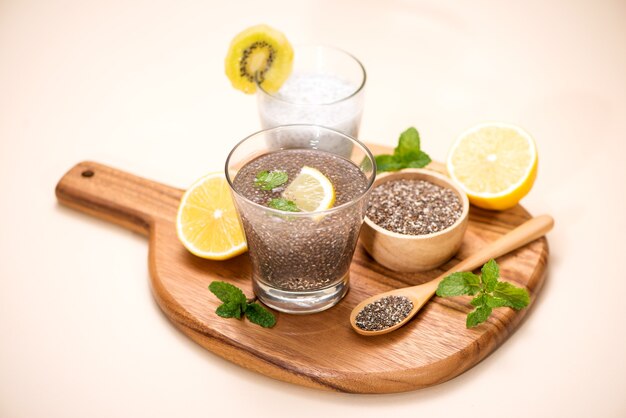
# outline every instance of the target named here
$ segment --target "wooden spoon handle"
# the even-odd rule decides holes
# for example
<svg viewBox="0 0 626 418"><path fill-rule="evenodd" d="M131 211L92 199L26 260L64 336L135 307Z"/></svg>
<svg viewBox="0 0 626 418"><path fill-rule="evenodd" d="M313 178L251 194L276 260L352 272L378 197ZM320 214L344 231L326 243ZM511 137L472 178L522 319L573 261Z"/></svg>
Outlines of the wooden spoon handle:
<svg viewBox="0 0 626 418"><path fill-rule="evenodd" d="M438 277L424 284L414 287L416 294L422 296L427 295L426 301L434 295L439 284L443 279L454 272L465 271L471 271L481 266L490 259L495 258L508 253L516 249L541 237L551 230L554 224L553 218L548 215L540 215L525 222L501 237L482 248L447 271Z"/></svg>
<svg viewBox="0 0 626 418"><path fill-rule="evenodd" d="M156 218L171 219L176 216L176 212L183 191L93 162L81 162L68 171L58 183L56 187L56 195L60 203L109 221L113 222L140 233L148 235L151 226Z"/></svg>
<svg viewBox="0 0 626 418"><path fill-rule="evenodd" d="M553 218L548 215L540 215L529 220L520 225L503 236L482 248L478 251L462 261L441 276L444 277L456 271L471 271L481 266L490 259L499 257L525 245L541 237L551 230L554 224Z"/></svg>

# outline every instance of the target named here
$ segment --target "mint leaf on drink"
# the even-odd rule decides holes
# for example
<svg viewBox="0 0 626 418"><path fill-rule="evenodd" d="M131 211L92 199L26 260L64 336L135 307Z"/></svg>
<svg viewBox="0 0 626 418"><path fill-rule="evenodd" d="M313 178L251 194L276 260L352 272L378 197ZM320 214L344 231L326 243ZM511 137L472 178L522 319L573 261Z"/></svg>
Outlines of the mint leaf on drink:
<svg viewBox="0 0 626 418"><path fill-rule="evenodd" d="M270 328L274 326L276 322L274 315L264 307L257 303L248 304L246 312L246 317L252 322L266 328Z"/></svg>
<svg viewBox="0 0 626 418"><path fill-rule="evenodd" d="M421 143L419 133L414 127L410 127L400 135L399 141L392 155L385 154L376 156L377 172L396 171L405 168L422 168L429 164L431 160L427 154L421 150Z"/></svg>
<svg viewBox="0 0 626 418"><path fill-rule="evenodd" d="M234 318L241 319L244 315L252 322L266 328L270 328L274 326L276 322L275 316L268 310L258 303L252 301L248 301L241 289L229 283L218 281L214 281L209 286L209 290L218 297L218 299L224 303L216 308L216 315L225 318Z"/></svg>
<svg viewBox="0 0 626 418"><path fill-rule="evenodd" d="M293 212L298 212L300 211L296 205L293 201L282 198L274 198L269 201L268 206L271 208L284 211Z"/></svg>
<svg viewBox="0 0 626 418"><path fill-rule="evenodd" d="M458 272L450 274L439 283L436 294L441 297L448 297L466 295L472 296L477 295L470 302L476 309L467 315L466 327L470 328L486 321L494 308L503 307L508 307L518 310L525 308L530 303L530 296L526 290L515 286L507 282L499 281L500 275L499 265L492 259L483 265L480 277L470 272Z"/></svg>
<svg viewBox="0 0 626 418"><path fill-rule="evenodd" d="M270 191L282 185L287 182L288 176L286 172L279 170L273 171L265 171L259 172L255 178L255 185L265 191Z"/></svg>

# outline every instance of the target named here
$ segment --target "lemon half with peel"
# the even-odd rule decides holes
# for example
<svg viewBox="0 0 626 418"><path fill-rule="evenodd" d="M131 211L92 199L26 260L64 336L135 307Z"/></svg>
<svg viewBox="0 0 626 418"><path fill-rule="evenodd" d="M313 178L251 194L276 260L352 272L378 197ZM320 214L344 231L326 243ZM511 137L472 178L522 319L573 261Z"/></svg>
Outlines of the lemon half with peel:
<svg viewBox="0 0 626 418"><path fill-rule="evenodd" d="M499 122L487 122L473 127L462 133L457 139L450 150L447 161L447 169L450 176L464 189L471 203L479 207L495 210L504 210L515 206L531 189L537 174L538 155L534 140L526 131L515 125Z"/></svg>
<svg viewBox="0 0 626 418"><path fill-rule="evenodd" d="M209 174L195 182L185 193L181 200L178 211L176 221L177 235L181 242L190 252L199 257L216 260L222 260L234 257L246 251L247 247L244 233L241 227L235 206L233 202L229 186L223 172L217 172Z"/></svg>
<svg viewBox="0 0 626 418"><path fill-rule="evenodd" d="M283 193L283 197L294 202L301 211L309 212L325 210L331 208L335 201L335 190L333 184L325 175L315 168L304 166L298 175L287 187Z"/></svg>

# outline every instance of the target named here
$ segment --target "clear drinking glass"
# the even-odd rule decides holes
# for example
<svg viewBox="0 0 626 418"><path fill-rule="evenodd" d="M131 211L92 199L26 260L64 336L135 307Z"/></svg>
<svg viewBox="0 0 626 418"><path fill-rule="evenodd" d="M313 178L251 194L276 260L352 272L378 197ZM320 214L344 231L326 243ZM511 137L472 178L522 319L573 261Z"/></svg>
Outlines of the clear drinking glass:
<svg viewBox="0 0 626 418"><path fill-rule="evenodd" d="M314 125L288 125L261 131L246 138L234 147L227 158L225 171L247 240L252 268L253 289L258 298L267 305L277 310L290 313L313 313L329 308L339 302L349 288L349 268L365 213L376 170L374 157L364 144L340 132ZM334 185L337 198L335 206L326 210L311 212L288 212L264 206L255 194L254 176L259 170L294 169L304 157L311 159L305 164L318 169L326 175ZM353 149L349 157L336 152L338 146L343 149ZM285 165L278 167L263 165L268 159ZM287 137L295 137L300 140L288 145Z"/></svg>
<svg viewBox="0 0 626 418"><path fill-rule="evenodd" d="M344 133L357 139L363 109L366 74L364 67L355 57L339 49L325 46L298 46L295 48L293 72L277 93L267 93L260 84L257 95L258 106L262 129L266 129L282 125L298 123L321 125ZM342 149L342 154L349 157L350 149Z"/></svg>

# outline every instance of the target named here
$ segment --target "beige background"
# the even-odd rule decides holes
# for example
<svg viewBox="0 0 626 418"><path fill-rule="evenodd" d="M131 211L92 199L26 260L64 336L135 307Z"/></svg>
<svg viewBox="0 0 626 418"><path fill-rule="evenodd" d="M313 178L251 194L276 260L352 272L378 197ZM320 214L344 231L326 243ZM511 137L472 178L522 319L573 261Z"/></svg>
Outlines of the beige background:
<svg viewBox="0 0 626 418"><path fill-rule="evenodd" d="M620 260L624 259L626 154L626 11L625 1L384 1L168 1L0 0L0 389L0 417L196 417L235 413L261 417L386 416L445 416L626 417L626 328L623 301L626 296L626 282ZM75 162L91 159L184 188L206 172L221 169L227 152L235 142L259 128L255 99L232 89L222 70L229 39L239 30L262 21L286 31L292 42L332 44L350 51L362 60L369 74L361 139L393 146L399 133L412 124L420 130L425 150L441 161L454 138L464 129L485 119L505 120L522 125L536 137L540 154L539 177L523 204L533 213L554 214L558 224L549 237L551 249L548 280L533 312L514 335L485 361L452 381L425 390L387 396L360 396L317 392L272 380L230 364L196 345L174 329L152 300L148 283L145 238L56 205L54 184Z"/></svg>

